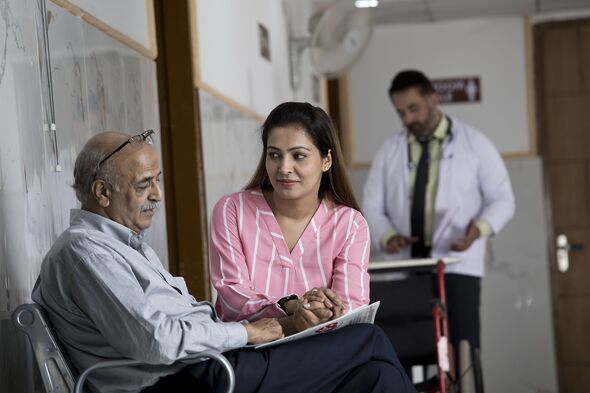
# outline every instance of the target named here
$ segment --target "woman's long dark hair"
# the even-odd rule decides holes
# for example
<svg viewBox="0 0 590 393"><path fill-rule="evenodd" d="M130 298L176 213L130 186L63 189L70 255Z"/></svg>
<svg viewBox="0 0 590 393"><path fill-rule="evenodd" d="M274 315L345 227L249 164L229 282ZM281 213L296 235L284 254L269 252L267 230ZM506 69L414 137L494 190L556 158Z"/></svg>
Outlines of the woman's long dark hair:
<svg viewBox="0 0 590 393"><path fill-rule="evenodd" d="M273 109L266 119L261 130L261 137L263 145L263 151L257 169L245 189L259 188L264 191L273 189L265 166L268 138L271 131L276 127L301 126L318 149L324 159L331 150L332 165L328 172L323 172L318 195L320 199L327 198L338 204L344 205L360 211L359 207L350 185L342 157L342 153L335 128L329 116L320 107L316 107L308 103L292 102L285 102Z"/></svg>

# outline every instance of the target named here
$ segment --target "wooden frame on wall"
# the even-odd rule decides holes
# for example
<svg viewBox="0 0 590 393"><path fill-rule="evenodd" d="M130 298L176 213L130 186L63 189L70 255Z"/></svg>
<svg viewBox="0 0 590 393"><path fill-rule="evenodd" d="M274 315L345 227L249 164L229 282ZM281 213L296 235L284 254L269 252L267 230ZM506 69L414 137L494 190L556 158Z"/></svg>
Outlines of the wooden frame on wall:
<svg viewBox="0 0 590 393"><path fill-rule="evenodd" d="M222 93L202 80L201 74L200 63L199 37L198 30L198 0L188 0L189 6L189 18L192 49L193 83L195 88L203 90L213 97L246 116L250 117L261 123L265 120L265 116L241 104Z"/></svg>
<svg viewBox="0 0 590 393"><path fill-rule="evenodd" d="M329 113L333 120L337 129L346 166L353 167L353 151L352 132L350 108L349 76L346 74L340 78L328 81L327 86L327 92Z"/></svg>
<svg viewBox="0 0 590 393"><path fill-rule="evenodd" d="M533 25L530 17L525 17L523 25L524 31L525 53L525 58L527 81L527 93L529 136L529 150L520 157L534 157L538 155L538 134L537 123L535 83L534 60L534 48ZM504 155L504 158L518 158L518 156Z"/></svg>
<svg viewBox="0 0 590 393"><path fill-rule="evenodd" d="M153 60L157 59L158 53L156 39L155 25L154 8L153 0L145 0L148 35L149 42L147 46L143 45L117 29L111 26L104 21L98 18L69 0L51 0L53 3L74 15L81 18L91 25L118 41L147 57Z"/></svg>
<svg viewBox="0 0 590 393"><path fill-rule="evenodd" d="M350 78L347 74L335 81L330 82L329 87L330 108L332 116L335 118L339 126L342 146L346 162L349 168L354 169L369 169L372 163L371 161L357 161L355 155L355 131L353 125L352 111L350 109L351 103ZM530 16L523 18L524 40L525 62L527 107L528 129L528 149L523 151L506 153L502 153L502 157L506 160L531 157L537 156L537 133L534 78L533 55L533 42L532 31L533 27ZM334 99L338 100L338 104L334 104Z"/></svg>

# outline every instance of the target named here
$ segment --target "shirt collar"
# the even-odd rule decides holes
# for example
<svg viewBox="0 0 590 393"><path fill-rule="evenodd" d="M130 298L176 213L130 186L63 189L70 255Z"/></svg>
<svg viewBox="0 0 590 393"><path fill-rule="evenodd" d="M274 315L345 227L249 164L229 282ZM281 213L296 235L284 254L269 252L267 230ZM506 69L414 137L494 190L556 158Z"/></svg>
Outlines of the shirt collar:
<svg viewBox="0 0 590 393"><path fill-rule="evenodd" d="M100 215L81 209L71 209L70 214L70 226L79 225L99 231L112 237L137 250L141 249L145 234L145 230L138 233L114 221Z"/></svg>
<svg viewBox="0 0 590 393"><path fill-rule="evenodd" d="M432 135L432 138L442 141L448 136L449 132L449 121L447 117L443 115L440 120ZM408 131L408 143L413 143L417 140L414 134Z"/></svg>
<svg viewBox="0 0 590 393"><path fill-rule="evenodd" d="M433 134L433 137L442 141L446 138L448 134L449 122L446 116L443 115L440 121Z"/></svg>

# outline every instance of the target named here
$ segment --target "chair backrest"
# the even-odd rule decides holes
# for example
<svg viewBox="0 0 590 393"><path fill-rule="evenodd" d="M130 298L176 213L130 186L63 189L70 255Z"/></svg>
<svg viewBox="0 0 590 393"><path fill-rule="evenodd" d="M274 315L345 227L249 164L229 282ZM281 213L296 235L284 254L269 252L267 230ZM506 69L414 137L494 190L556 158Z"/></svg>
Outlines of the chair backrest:
<svg viewBox="0 0 590 393"><path fill-rule="evenodd" d="M130 359L118 359L100 362L81 372L77 382L75 380L66 357L60 348L59 343L54 334L45 312L39 304L32 303L19 306L12 314L12 319L15 326L27 335L32 346L47 393L77 393L82 392L86 379L90 373L100 369L128 366L145 365L142 361ZM186 359L210 358L210 360L219 362L227 378L227 393L233 393L235 385L235 375L231 364L221 353L213 351L204 351L196 354Z"/></svg>
<svg viewBox="0 0 590 393"><path fill-rule="evenodd" d="M54 335L44 311L38 304L33 303L20 305L12 314L12 319L15 326L27 335L32 347L45 387L47 393L70 393L74 391L75 381L73 375Z"/></svg>

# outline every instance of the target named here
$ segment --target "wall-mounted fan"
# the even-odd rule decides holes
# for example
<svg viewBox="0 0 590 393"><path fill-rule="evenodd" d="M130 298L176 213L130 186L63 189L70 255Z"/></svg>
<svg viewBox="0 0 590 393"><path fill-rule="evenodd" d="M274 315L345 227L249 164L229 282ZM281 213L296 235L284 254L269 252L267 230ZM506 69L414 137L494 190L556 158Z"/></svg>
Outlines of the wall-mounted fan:
<svg viewBox="0 0 590 393"><path fill-rule="evenodd" d="M359 59L369 40L372 32L372 22L369 10L356 8L351 0L342 0L334 2L314 15L309 19L309 30L312 34L307 37L295 37L290 31L290 60L291 82L292 87L295 91L299 87L301 78L301 69L300 62L303 50L309 47L311 63L318 73L327 78L335 78L341 75Z"/></svg>

